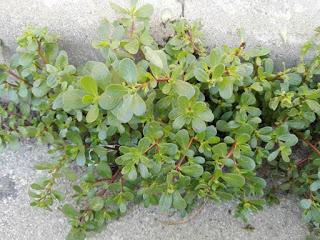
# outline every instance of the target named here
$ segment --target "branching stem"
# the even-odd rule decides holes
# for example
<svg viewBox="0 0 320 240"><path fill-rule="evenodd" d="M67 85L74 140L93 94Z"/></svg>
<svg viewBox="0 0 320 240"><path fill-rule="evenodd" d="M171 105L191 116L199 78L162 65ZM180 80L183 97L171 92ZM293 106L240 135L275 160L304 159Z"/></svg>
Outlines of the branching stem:
<svg viewBox="0 0 320 240"><path fill-rule="evenodd" d="M180 168L186 157L186 155L185 153L176 165L176 170L180 171ZM194 140L196 140L196 139L195 137L191 137L191 140L190 138L189 142L187 146L187 150L186 148L187 151L191 146Z"/></svg>
<svg viewBox="0 0 320 240"><path fill-rule="evenodd" d="M7 70L6 72L10 75L17 79L17 80L21 81L30 86L33 86L28 82L27 81L27 80L21 77L11 70ZM17 86L15 85L8 82L8 84L12 85L13 86Z"/></svg>

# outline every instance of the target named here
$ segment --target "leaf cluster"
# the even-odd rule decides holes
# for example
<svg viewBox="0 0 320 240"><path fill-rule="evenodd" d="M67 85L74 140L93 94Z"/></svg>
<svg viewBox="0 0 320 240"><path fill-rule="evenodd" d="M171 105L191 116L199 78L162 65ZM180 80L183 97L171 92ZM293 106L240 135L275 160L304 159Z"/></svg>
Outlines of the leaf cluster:
<svg viewBox="0 0 320 240"><path fill-rule="evenodd" d="M0 91L3 98L0 110L1 124L0 138L2 145L17 146L20 138L34 138L41 142L50 144L53 160L35 165L36 169L49 172L47 177L31 185L30 195L32 199L31 205L49 209L55 201L65 202L65 197L57 184L59 178L68 178L73 184L73 196L75 204L66 203L59 208L70 220L72 227L67 239L84 239L87 231L99 231L108 220L122 216L131 202L142 203L146 206L157 205L164 211L174 207L183 217L195 208L199 199L209 199L215 202L234 200L239 203L234 215L246 220L250 213L260 210L274 195L276 191L292 191L302 197L301 206L304 210L304 216L316 230L320 226L320 151L316 148L319 137L318 121L320 113L320 87L316 76L320 74L320 46L317 41L318 33L301 48L301 62L295 66L276 71L268 49L262 48L246 49L243 41L239 47L233 48L227 46L217 47L207 52L201 41L200 24L180 20L170 23L174 33L163 46L159 46L149 33L149 20L154 8L148 4L138 7L133 0L129 8L124 8L114 3L110 6L122 16L113 22L103 20L98 30L100 36L92 45L102 53L104 61L89 61L77 68L69 63L67 53L59 48L57 37L44 28L28 28L18 40L18 47L9 64L0 64ZM299 141L309 148L306 158L295 161L290 158L294 147ZM266 184L269 176L279 176L278 184Z"/></svg>

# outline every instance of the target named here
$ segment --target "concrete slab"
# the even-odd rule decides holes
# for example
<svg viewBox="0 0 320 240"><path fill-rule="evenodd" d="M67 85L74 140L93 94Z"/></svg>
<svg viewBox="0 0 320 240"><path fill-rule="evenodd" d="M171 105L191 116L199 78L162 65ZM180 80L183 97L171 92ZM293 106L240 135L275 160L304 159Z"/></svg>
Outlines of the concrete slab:
<svg viewBox="0 0 320 240"><path fill-rule="evenodd" d="M253 47L259 45L270 48L272 51L273 57L277 59L279 64L283 61L293 65L298 59L300 46L314 33L313 30L319 25L320 1L316 0L306 0L304 1L296 0L216 0L212 1L204 0L184 0L184 15L187 19L194 20L200 20L203 25L204 36L206 45L210 47L223 44L227 44L233 46L238 46L240 40L237 36L237 29L243 29L247 37L247 47Z"/></svg>
<svg viewBox="0 0 320 240"><path fill-rule="evenodd" d="M6 61L16 48L16 37L20 35L24 28L29 25L48 26L50 30L58 34L61 38L62 48L66 49L70 56L71 62L76 65L83 63L88 60L99 59L101 54L91 47L91 43L96 35L96 30L101 19L106 17L111 20L117 17L109 4L109 0L66 0L62 1L58 0L27 0L23 1L19 0L0 0L0 38L3 42L5 46L3 54ZM173 19L179 17L181 13L181 4L174 0L141 0L138 4L152 3L155 9L151 24L152 26L152 32L159 42L165 36L166 30L161 25L161 16L165 13L169 13ZM128 6L129 1L123 0L117 0L116 3L122 6Z"/></svg>
<svg viewBox="0 0 320 240"><path fill-rule="evenodd" d="M308 232L301 219L301 213L298 207L297 199L290 197L286 197L281 200L281 204L269 208L251 217L250 222L256 229L249 231L244 229L245 224L235 219L230 212L234 206L231 202L219 206L207 203L203 211L188 223L180 225L167 225L160 222L167 220L178 220L179 218L168 213L161 213L157 207L146 209L141 206L135 206L130 209L128 215L107 225L105 230L98 234L92 236L88 239L97 240L109 239L115 240L233 240L302 240ZM27 193L32 182L41 177L42 173L35 171L32 166L37 162L49 160L51 156L46 153L46 147L36 145L28 142L23 144L18 150L5 149L0 155L0 240L63 240L69 229L66 219L60 212L50 212L30 207Z"/></svg>

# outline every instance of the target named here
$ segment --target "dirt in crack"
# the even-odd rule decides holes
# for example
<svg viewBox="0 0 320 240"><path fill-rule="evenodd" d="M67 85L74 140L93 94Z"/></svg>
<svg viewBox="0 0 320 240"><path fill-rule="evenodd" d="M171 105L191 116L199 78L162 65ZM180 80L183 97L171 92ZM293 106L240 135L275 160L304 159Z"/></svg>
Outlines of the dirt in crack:
<svg viewBox="0 0 320 240"><path fill-rule="evenodd" d="M9 176L2 176L4 177L0 177L0 201L6 198L16 198L17 196L17 191L15 187L16 184L15 183Z"/></svg>

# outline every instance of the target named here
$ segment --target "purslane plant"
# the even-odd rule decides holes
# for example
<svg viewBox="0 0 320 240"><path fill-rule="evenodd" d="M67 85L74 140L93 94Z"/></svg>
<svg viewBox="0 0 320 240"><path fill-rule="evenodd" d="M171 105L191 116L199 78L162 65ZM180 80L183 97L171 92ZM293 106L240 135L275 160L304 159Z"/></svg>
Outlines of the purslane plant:
<svg viewBox="0 0 320 240"><path fill-rule="evenodd" d="M237 49L224 46L215 48L207 52L202 43L199 24L180 20L171 23L174 34L160 47L149 33L149 19L154 9L148 4L138 8L133 0L131 6L126 9L111 2L111 7L122 17L114 22L102 21L99 30L99 38L92 45L101 51L104 62L88 61L78 69L69 63L67 53L59 49L57 37L44 28L28 28L18 40L18 47L9 64L0 64L1 116L1 141L3 146L18 144L19 139L24 137L37 139L43 143L48 143L53 160L35 165L36 169L48 171L48 176L31 185L30 195L33 206L49 209L56 200L63 202L65 197L57 185L58 178L66 178L73 182L73 204L65 203L59 208L69 218L72 228L66 239L85 239L86 232L100 230L108 220L121 216L125 213L130 202L142 203L146 206L157 205L163 210L174 208L184 216L195 208L200 198L217 202L235 200L239 203L234 215L247 221L249 213L259 211L272 197L276 189L293 192L302 197L301 204L305 218L313 228L316 236L320 222L320 152L317 148L319 137L318 121L320 113L320 88L316 77L320 72L320 45L316 42L319 32L301 48L301 60L299 65L276 72L268 49L260 48L246 50L244 41ZM289 159L293 148L299 141L309 148L308 155L298 161ZM265 169L270 176L278 176L276 183L268 184L257 169ZM77 166L81 169L80 173L74 170Z"/></svg>

